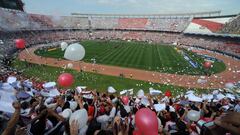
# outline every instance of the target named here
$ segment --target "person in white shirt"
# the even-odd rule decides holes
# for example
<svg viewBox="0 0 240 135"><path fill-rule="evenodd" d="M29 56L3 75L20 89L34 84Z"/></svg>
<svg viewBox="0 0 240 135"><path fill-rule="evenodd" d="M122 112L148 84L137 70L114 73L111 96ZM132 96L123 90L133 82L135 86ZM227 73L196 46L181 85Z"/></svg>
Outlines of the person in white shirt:
<svg viewBox="0 0 240 135"><path fill-rule="evenodd" d="M115 116L116 112L116 108L115 105L114 105L110 103L110 104L112 107L112 108L109 106L105 107L105 111L104 114L101 115L96 118L97 122L101 123L101 129L106 129L110 121L111 122Z"/></svg>

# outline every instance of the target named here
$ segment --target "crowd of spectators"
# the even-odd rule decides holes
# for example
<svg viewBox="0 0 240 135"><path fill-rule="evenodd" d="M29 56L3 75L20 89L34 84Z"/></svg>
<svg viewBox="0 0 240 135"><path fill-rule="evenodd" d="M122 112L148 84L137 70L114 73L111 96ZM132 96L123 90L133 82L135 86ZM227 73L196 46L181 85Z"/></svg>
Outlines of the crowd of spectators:
<svg viewBox="0 0 240 135"><path fill-rule="evenodd" d="M118 19L116 18L91 18L91 25L92 29L112 29L117 28L118 24Z"/></svg>
<svg viewBox="0 0 240 135"><path fill-rule="evenodd" d="M156 31L179 32L183 32L191 22L194 19L191 17L179 17L169 16L163 17L165 16L154 18L148 17L141 18L141 16L138 18L118 17L111 17L101 16L103 17L95 16L55 16L47 15L33 14L29 14L25 12L14 10L0 8L0 14L1 16L0 21L1 25L0 26L0 30L10 31L23 30L25 29L30 30L57 29L106 29L129 30L141 30ZM239 15L232 20L224 25L224 27L220 31L221 33L238 34L240 29L239 24ZM207 23L206 21L203 23ZM211 21L208 22L211 23ZM207 25L209 24L204 24Z"/></svg>
<svg viewBox="0 0 240 135"><path fill-rule="evenodd" d="M0 15L2 16L0 19L1 24L0 29L11 31L27 29L32 29L30 30L36 29L40 30L45 29L91 29L89 28L96 29L110 29L131 30L144 30L165 31L182 32L191 21L191 17L173 17L151 18L127 18L98 17L90 16L92 17L70 16L55 16L35 14L28 14L24 12L6 9L0 8Z"/></svg>
<svg viewBox="0 0 240 135"><path fill-rule="evenodd" d="M98 17L91 17L90 21L89 19L91 25L88 27L91 27L93 29L107 29L126 30L140 30L159 31L165 31L178 32L182 32L188 25L191 21L191 18L189 17L172 17L152 18L122 18Z"/></svg>
<svg viewBox="0 0 240 135"><path fill-rule="evenodd" d="M4 30L11 31L23 29L28 28L34 27L36 28L40 28L40 25L35 22L30 22L28 18L28 15L26 13L19 11L15 10L11 10L2 8L0 8L0 17L1 15L0 21L1 25L0 26L0 30Z"/></svg>
<svg viewBox="0 0 240 135"><path fill-rule="evenodd" d="M157 30L164 31L177 32L181 32L188 26L191 21L191 18L189 17L185 17L177 18L179 17L174 18L175 17L171 18L159 18L149 19L147 24L146 26L147 30Z"/></svg>
<svg viewBox="0 0 240 135"><path fill-rule="evenodd" d="M32 14L28 14L25 12L14 10L0 8L0 14L1 16L0 21L1 25L0 26L0 30L9 31L29 30L35 30L62 29L88 29L89 27L88 19L87 17L83 17L63 16L52 16L48 15Z"/></svg>
<svg viewBox="0 0 240 135"><path fill-rule="evenodd" d="M127 92L120 96L113 88L108 89L104 92L100 92L80 86L75 89L58 89L54 82L41 81L36 77L28 78L16 72L10 72L1 75L0 80L0 106L4 108L4 104L10 105L5 111L1 107L0 132L3 135L49 135L113 135L146 135L146 132L142 131L137 126L139 122L136 121L137 117L136 113L143 108L148 109L154 113L154 117L157 121L157 131L153 134L180 135L224 135L229 134L234 135L238 135L240 130L239 116L240 110L240 100L239 96L232 94L228 89L222 90L216 90L200 95L191 90L174 97L170 91L163 93L154 91L147 93L141 90L134 95ZM196 112L198 116L197 120L193 120L190 115L190 112ZM12 105L6 102L6 99L12 101ZM150 126L149 131L154 130Z"/></svg>

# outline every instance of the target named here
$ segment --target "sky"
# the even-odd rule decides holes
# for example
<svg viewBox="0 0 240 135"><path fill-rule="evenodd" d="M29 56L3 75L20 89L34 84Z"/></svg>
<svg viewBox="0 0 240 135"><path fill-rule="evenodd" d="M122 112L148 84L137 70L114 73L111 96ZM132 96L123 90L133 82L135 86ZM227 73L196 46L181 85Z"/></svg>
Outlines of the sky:
<svg viewBox="0 0 240 135"><path fill-rule="evenodd" d="M25 4L25 11L31 13L45 14L56 15L69 15L74 12L75 13L98 13L103 14L101 13L108 14L153 14L184 13L195 12L212 11L221 10L223 15L235 14L240 13L240 0L22 0Z"/></svg>

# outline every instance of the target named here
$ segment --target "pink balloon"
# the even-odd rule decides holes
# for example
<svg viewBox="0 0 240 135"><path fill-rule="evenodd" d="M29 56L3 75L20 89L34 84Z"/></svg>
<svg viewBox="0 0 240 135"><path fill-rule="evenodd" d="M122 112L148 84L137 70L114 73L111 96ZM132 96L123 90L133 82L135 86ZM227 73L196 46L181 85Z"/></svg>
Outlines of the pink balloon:
<svg viewBox="0 0 240 135"><path fill-rule="evenodd" d="M122 102L125 104L123 105L127 105L129 101L129 100L128 96L123 96L122 98Z"/></svg>
<svg viewBox="0 0 240 135"><path fill-rule="evenodd" d="M24 39L17 39L15 40L16 48L20 49L24 49L25 48L25 44L26 44Z"/></svg>
<svg viewBox="0 0 240 135"><path fill-rule="evenodd" d="M205 61L203 65L206 69L211 68L212 63L208 61Z"/></svg>
<svg viewBox="0 0 240 135"><path fill-rule="evenodd" d="M74 81L74 80L73 76L69 73L65 73L61 74L58 78L58 84L63 87L68 87L72 85Z"/></svg>
<svg viewBox="0 0 240 135"><path fill-rule="evenodd" d="M158 122L156 114L148 108L144 108L139 110L138 110L136 114L135 119L136 125L140 132L144 134L145 135L157 135L158 133Z"/></svg>

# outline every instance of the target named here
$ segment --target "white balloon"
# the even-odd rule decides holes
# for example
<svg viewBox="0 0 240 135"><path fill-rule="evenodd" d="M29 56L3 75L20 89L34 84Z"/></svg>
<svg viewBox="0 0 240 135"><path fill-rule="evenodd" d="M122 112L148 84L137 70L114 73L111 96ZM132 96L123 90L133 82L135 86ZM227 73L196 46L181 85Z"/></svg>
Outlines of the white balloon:
<svg viewBox="0 0 240 135"><path fill-rule="evenodd" d="M188 119L192 121L198 121L200 118L200 112L194 110L190 110L187 115Z"/></svg>
<svg viewBox="0 0 240 135"><path fill-rule="evenodd" d="M225 88L232 89L234 86L234 84L230 82L229 82L225 84Z"/></svg>
<svg viewBox="0 0 240 135"><path fill-rule="evenodd" d="M72 68L73 66L73 64L72 63L68 63L67 66L68 68Z"/></svg>
<svg viewBox="0 0 240 135"><path fill-rule="evenodd" d="M85 109L82 109L78 110L73 113L72 114L69 120L70 127L73 120L77 120L77 121L79 125L79 129L84 128L82 127L86 126L88 119L88 115L86 110Z"/></svg>
<svg viewBox="0 0 240 135"><path fill-rule="evenodd" d="M82 60L84 58L85 54L85 50L83 46L78 43L74 43L74 44L69 45L66 50L64 55L64 59L65 58L69 60L76 61Z"/></svg>
<svg viewBox="0 0 240 135"><path fill-rule="evenodd" d="M60 45L63 52L68 46L68 44L66 42L62 42Z"/></svg>

